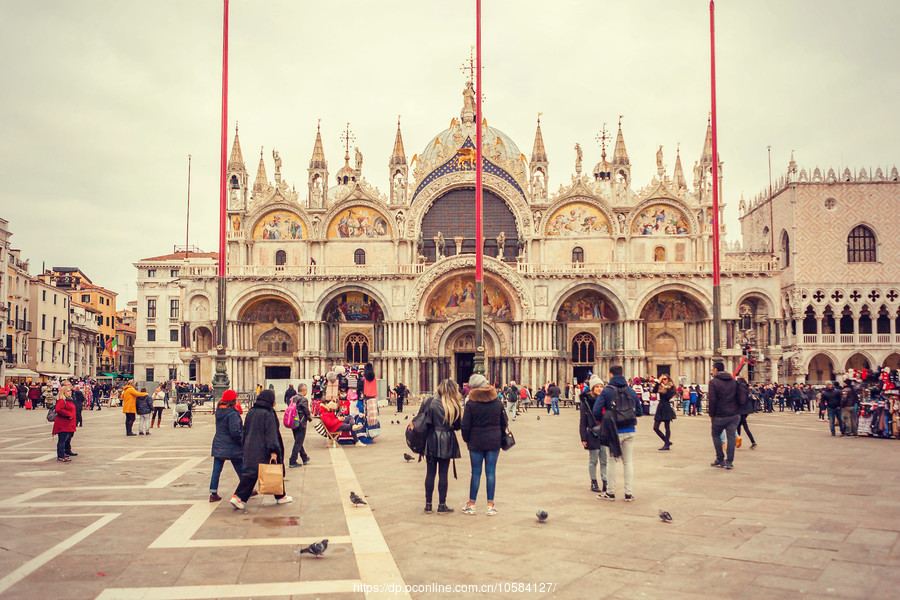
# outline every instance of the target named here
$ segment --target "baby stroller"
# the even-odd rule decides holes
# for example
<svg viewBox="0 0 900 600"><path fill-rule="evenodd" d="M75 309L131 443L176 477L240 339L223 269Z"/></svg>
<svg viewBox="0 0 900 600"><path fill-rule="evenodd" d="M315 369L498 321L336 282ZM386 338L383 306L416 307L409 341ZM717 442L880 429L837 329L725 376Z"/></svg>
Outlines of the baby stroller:
<svg viewBox="0 0 900 600"><path fill-rule="evenodd" d="M173 427L184 426L192 427L192 404L189 400L187 403L181 404L176 404L174 408L174 418Z"/></svg>

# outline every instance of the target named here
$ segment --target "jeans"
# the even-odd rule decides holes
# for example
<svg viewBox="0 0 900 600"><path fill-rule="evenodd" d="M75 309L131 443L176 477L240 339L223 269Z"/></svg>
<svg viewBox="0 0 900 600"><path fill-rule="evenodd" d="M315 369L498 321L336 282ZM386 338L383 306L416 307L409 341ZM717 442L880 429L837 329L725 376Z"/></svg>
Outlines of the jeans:
<svg viewBox="0 0 900 600"><path fill-rule="evenodd" d="M850 407L842 407L841 412L843 423L843 434L850 435L858 435L858 419L855 406Z"/></svg>
<svg viewBox="0 0 900 600"><path fill-rule="evenodd" d="M133 432L132 430L136 415L133 413L125 413L125 421L126 433L133 436Z"/></svg>
<svg viewBox="0 0 900 600"><path fill-rule="evenodd" d="M71 454L71 440L75 432L59 432L57 435L57 458L65 458L69 452Z"/></svg>
<svg viewBox="0 0 900 600"><path fill-rule="evenodd" d="M843 436L845 434L845 430L840 408L833 408L827 407L827 416L829 423L831 434L835 436L835 423L837 423L840 431Z"/></svg>
<svg viewBox="0 0 900 600"><path fill-rule="evenodd" d="M712 417L712 435L714 447L716 451L716 462L724 462L729 464L733 462L736 440L736 430L740 420L740 414L727 417ZM727 446L726 454L722 452L721 433L726 432Z"/></svg>
<svg viewBox="0 0 900 600"><path fill-rule="evenodd" d="M292 430L294 442L289 461L289 464L297 464L298 453L304 463L309 462L309 457L303 447L305 439L307 427L305 422Z"/></svg>
<svg viewBox="0 0 900 600"><path fill-rule="evenodd" d="M551 399L551 404L553 412L554 415L558 415L560 414L559 409L559 397L555 397Z"/></svg>
<svg viewBox="0 0 900 600"><path fill-rule="evenodd" d="M552 407L552 400L551 403L545 403L545 407L548 415L549 414L550 414Z"/></svg>
<svg viewBox="0 0 900 600"><path fill-rule="evenodd" d="M607 478L608 451L608 447L602 446L598 449L589 449L589 462L588 466L589 470L589 474L592 482L597 480L597 464L600 463L600 473L601 481L606 482Z"/></svg>
<svg viewBox="0 0 900 600"><path fill-rule="evenodd" d="M427 457L426 461L425 498L427 504L431 504L433 495L435 478L438 475L438 492L440 504L446 504L448 485L448 471L451 459L447 458L446 459Z"/></svg>
<svg viewBox="0 0 900 600"><path fill-rule="evenodd" d="M624 487L626 496L631 496L634 471L633 462L634 438L634 432L620 432L618 435L622 451L622 460L624 468ZM616 469L614 463L607 473L607 490L609 494L614 494L616 487Z"/></svg>
<svg viewBox="0 0 900 600"><path fill-rule="evenodd" d="M139 432L144 433L149 433L149 431L151 413L145 414L139 414Z"/></svg>
<svg viewBox="0 0 900 600"><path fill-rule="evenodd" d="M91 401L90 408L90 410L93 410L94 406L96 405L98 411L101 410L99 398L94 397Z"/></svg>
<svg viewBox="0 0 900 600"><path fill-rule="evenodd" d="M470 484L469 501L474 503L477 497L480 484L482 469L482 463L484 467L486 485L487 501L492 503L494 499L495 486L496 482L496 466L500 451L500 449L480 452L470 450L471 475Z"/></svg>
<svg viewBox="0 0 900 600"><path fill-rule="evenodd" d="M350 432L352 439L354 443L358 443L358 438L357 433L353 429L354 422L353 417L349 416L344 418L344 423L337 428L334 433L341 432Z"/></svg>
<svg viewBox="0 0 900 600"><path fill-rule="evenodd" d="M689 415L690 400L683 400L682 404L683 414L685 416Z"/></svg>
<svg viewBox="0 0 900 600"><path fill-rule="evenodd" d="M213 467L209 490L211 494L217 493L220 476L224 466L225 461L229 459L239 478L241 477L242 469L242 458L233 458L231 459L218 457L214 457Z"/></svg>
<svg viewBox="0 0 900 600"><path fill-rule="evenodd" d="M516 417L517 409L517 402L506 402L506 409L508 420L514 421Z"/></svg>
<svg viewBox="0 0 900 600"><path fill-rule="evenodd" d="M397 400L397 413L402 413L403 411L403 404L404 400L403 397L398 397Z"/></svg>

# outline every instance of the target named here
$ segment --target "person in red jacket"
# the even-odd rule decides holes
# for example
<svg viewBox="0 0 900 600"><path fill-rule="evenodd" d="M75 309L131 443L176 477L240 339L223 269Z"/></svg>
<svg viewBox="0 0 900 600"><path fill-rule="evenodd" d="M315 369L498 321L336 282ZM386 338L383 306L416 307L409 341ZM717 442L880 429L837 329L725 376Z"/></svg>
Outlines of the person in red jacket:
<svg viewBox="0 0 900 600"><path fill-rule="evenodd" d="M334 411L338 409L337 404L333 401L328 404L322 405L320 416L323 424L329 432L334 433L340 431L349 431L355 445L362 446L366 445L359 441L356 432L360 429L362 429L362 425L357 424L353 424L353 419L350 415L342 419L335 415Z"/></svg>
<svg viewBox="0 0 900 600"><path fill-rule="evenodd" d="M57 435L57 462L71 462L70 457L78 455L71 451L71 440L76 430L76 409L74 404L71 400L72 389L68 386L63 386L60 390L59 397L55 407L56 417L53 423L52 435Z"/></svg>

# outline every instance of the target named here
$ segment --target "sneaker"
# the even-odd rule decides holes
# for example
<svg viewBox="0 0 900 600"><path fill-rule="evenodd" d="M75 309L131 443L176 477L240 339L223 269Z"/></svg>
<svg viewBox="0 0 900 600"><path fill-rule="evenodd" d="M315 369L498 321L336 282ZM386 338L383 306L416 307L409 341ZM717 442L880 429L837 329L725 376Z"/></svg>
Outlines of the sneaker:
<svg viewBox="0 0 900 600"><path fill-rule="evenodd" d="M359 424L355 424L352 426L352 430L354 431L358 431L362 429L363 429L363 425Z"/></svg>
<svg viewBox="0 0 900 600"><path fill-rule="evenodd" d="M305 466L309 464L310 463L310 459L307 459L303 461L303 465Z"/></svg>
<svg viewBox="0 0 900 600"><path fill-rule="evenodd" d="M600 494L598 494L598 498L603 500L614 501L615 497L614 493L607 492L603 492Z"/></svg>
<svg viewBox="0 0 900 600"><path fill-rule="evenodd" d="M236 495L233 495L230 501L230 502L234 507L236 509L243 509L245 505L245 503L239 499Z"/></svg>
<svg viewBox="0 0 900 600"><path fill-rule="evenodd" d="M278 505L284 504L291 503L293 500L291 496L285 496L276 500L276 504L280 504Z"/></svg>
<svg viewBox="0 0 900 600"><path fill-rule="evenodd" d="M753 442L751 446L751 450L756 448L757 447L757 443ZM833 433L832 435L834 435Z"/></svg>
<svg viewBox="0 0 900 600"><path fill-rule="evenodd" d="M439 514L445 514L454 512L454 509L450 508L445 504L443 503L438 505L437 512Z"/></svg>
<svg viewBox="0 0 900 600"><path fill-rule="evenodd" d="M709 464L712 467L718 467L720 468L725 466L725 465L724 461L721 461L717 460Z"/></svg>
<svg viewBox="0 0 900 600"><path fill-rule="evenodd" d="M148 431L144 434L148 436L152 434Z"/></svg>
<svg viewBox="0 0 900 600"><path fill-rule="evenodd" d="M601 490L596 480L593 480L591 484L591 492L599 493Z"/></svg>
<svg viewBox="0 0 900 600"><path fill-rule="evenodd" d="M140 431L142 432L139 432L139 435L142 435L140 436L144 435L144 432Z"/></svg>
<svg viewBox="0 0 900 600"><path fill-rule="evenodd" d="M727 462L724 464L724 468L727 470L731 470L733 469L733 465L731 462Z"/></svg>
<svg viewBox="0 0 900 600"><path fill-rule="evenodd" d="M493 504L488 504L485 512L486 516L492 516L496 515L498 511L496 509Z"/></svg>
<svg viewBox="0 0 900 600"><path fill-rule="evenodd" d="M660 451L668 451L670 450L670 446L667 444L663 444L665 445L658 449Z"/></svg>
<svg viewBox="0 0 900 600"><path fill-rule="evenodd" d="M625 502L633 502L634 500L634 496L630 494L625 494L624 499Z"/></svg>
<svg viewBox="0 0 900 600"><path fill-rule="evenodd" d="M210 494L209 498L209 502L216 502L221 501L222 498L216 493L214 492Z"/></svg>
<svg viewBox="0 0 900 600"><path fill-rule="evenodd" d="M476 509L474 504L466 504L466 506L460 511L464 514L471 515L475 515L477 514Z"/></svg>
<svg viewBox="0 0 900 600"><path fill-rule="evenodd" d="M254 489L251 493L250 497L253 497L258 495L259 494L258 490Z"/></svg>
<svg viewBox="0 0 900 600"><path fill-rule="evenodd" d="M70 457L77 456L78 456L78 454L73 452L66 452L66 456Z"/></svg>
<svg viewBox="0 0 900 600"><path fill-rule="evenodd" d="M303 465L302 463L298 463L292 462L293 463L289 463L289 468L302 467Z"/></svg>
<svg viewBox="0 0 900 600"><path fill-rule="evenodd" d="M426 503L424 509L424 513L427 514L432 514L433 512L431 503Z"/></svg>
<svg viewBox="0 0 900 600"><path fill-rule="evenodd" d="M58 457L56 461L66 463L71 462L71 459L67 457L61 458Z"/></svg>
<svg viewBox="0 0 900 600"><path fill-rule="evenodd" d="M125 435L130 436L134 436L138 435L136 434L132 432L133 433L128 433Z"/></svg>
<svg viewBox="0 0 900 600"><path fill-rule="evenodd" d="M360 447L364 447L367 445L359 440L355 445L355 446Z"/></svg>

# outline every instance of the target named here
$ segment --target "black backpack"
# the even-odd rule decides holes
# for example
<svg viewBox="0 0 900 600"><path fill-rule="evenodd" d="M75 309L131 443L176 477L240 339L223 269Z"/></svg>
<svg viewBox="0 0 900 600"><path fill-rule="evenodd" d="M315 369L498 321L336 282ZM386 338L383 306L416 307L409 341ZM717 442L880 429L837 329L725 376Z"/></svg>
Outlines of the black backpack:
<svg viewBox="0 0 900 600"><path fill-rule="evenodd" d="M416 454L422 455L425 450L427 428L426 421L426 414L430 407L430 403L434 399L430 397L424 404L419 413L415 416L407 427L405 436L407 445L412 452Z"/></svg>
<svg viewBox="0 0 900 600"><path fill-rule="evenodd" d="M614 399L612 403L612 413L617 426L636 423L636 414L633 401L628 396L627 391L627 387L623 387L611 386L615 393Z"/></svg>

